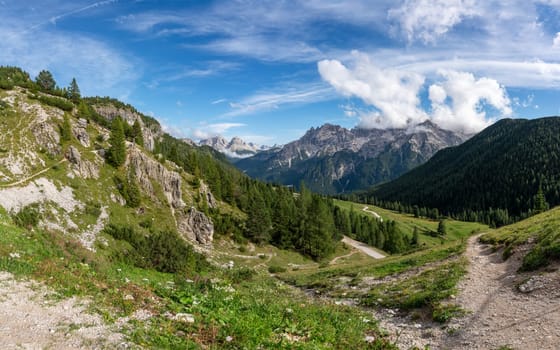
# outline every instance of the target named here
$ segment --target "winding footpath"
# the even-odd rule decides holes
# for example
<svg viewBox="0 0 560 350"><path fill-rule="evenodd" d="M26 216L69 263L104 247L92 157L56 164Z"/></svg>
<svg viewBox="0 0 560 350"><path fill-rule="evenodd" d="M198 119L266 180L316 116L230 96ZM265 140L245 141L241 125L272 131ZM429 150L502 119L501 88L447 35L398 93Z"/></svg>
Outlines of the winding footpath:
<svg viewBox="0 0 560 350"><path fill-rule="evenodd" d="M376 219L382 222L383 222L383 218L377 213L371 210L370 211L368 206L365 206L362 210L365 212L372 214Z"/></svg>

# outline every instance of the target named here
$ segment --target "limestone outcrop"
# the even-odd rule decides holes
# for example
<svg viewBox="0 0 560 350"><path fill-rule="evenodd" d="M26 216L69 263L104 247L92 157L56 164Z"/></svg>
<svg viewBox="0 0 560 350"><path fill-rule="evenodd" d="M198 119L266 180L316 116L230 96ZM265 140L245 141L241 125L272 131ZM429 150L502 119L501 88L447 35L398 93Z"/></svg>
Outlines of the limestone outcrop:
<svg viewBox="0 0 560 350"><path fill-rule="evenodd" d="M129 149L126 164L134 173L141 188L152 196L156 195L152 184L152 180L160 184L169 203L174 209L183 208L185 204L182 198L182 180L180 174L174 171L170 171L163 165L140 151L137 147L132 145Z"/></svg>
<svg viewBox="0 0 560 350"><path fill-rule="evenodd" d="M191 240L203 245L210 245L213 240L214 226L210 218L205 215L204 213L197 210L193 207L187 210L186 215L182 215L178 222L178 231L185 235L187 239Z"/></svg>

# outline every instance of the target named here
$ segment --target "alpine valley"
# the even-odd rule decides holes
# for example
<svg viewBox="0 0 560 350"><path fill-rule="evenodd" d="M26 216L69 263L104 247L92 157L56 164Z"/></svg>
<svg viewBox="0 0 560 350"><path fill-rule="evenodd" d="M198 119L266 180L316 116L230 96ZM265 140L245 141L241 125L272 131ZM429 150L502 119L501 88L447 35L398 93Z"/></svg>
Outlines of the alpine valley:
<svg viewBox="0 0 560 350"><path fill-rule="evenodd" d="M115 98L82 95L76 78L62 89L48 70L41 70L34 79L20 67L0 66L0 344L8 349L443 349L557 349L560 341L560 212L560 200L560 117L499 120L473 136L446 130L429 121L399 129L348 129L329 124L309 130L301 139L270 150L235 138L230 141L218 137L198 143L170 135L156 119ZM222 128L240 123L217 123Z"/></svg>

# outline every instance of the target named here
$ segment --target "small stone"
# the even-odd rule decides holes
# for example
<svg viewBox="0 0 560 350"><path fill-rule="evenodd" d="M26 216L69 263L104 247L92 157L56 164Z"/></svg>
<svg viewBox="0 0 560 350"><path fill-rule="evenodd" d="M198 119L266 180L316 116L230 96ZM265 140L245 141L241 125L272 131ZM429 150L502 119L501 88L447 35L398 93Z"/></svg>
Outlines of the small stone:
<svg viewBox="0 0 560 350"><path fill-rule="evenodd" d="M230 342L234 339L233 338L232 336L228 336L225 338L226 342Z"/></svg>
<svg viewBox="0 0 560 350"><path fill-rule="evenodd" d="M188 323L194 323L195 321L194 317L192 314L186 313L179 313L174 316L174 318L175 320Z"/></svg>
<svg viewBox="0 0 560 350"><path fill-rule="evenodd" d="M134 297L132 295L128 294L124 296L124 300L134 300Z"/></svg>
<svg viewBox="0 0 560 350"><path fill-rule="evenodd" d="M373 343L375 341L375 337L370 335L366 335L364 341L365 339L365 342L369 343Z"/></svg>

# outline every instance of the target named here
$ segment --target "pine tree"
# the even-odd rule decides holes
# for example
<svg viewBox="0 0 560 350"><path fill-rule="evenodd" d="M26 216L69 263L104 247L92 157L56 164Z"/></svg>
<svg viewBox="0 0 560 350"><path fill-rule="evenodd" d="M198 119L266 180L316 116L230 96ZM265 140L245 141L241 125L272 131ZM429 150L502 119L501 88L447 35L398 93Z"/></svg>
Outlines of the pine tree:
<svg viewBox="0 0 560 350"><path fill-rule="evenodd" d="M68 116L65 112L62 125L60 127L60 133L61 141L64 142L70 141L72 138L72 131L70 121Z"/></svg>
<svg viewBox="0 0 560 350"><path fill-rule="evenodd" d="M134 123L131 130L131 137L133 142L138 145L143 147L144 146L144 142L142 130L141 126L138 120L138 118Z"/></svg>
<svg viewBox="0 0 560 350"><path fill-rule="evenodd" d="M55 90L56 84L55 80L50 72L46 70L42 70L38 75L36 78L36 82L39 86L40 89L47 92L52 92Z"/></svg>
<svg viewBox="0 0 560 350"><path fill-rule="evenodd" d="M535 213L539 213L543 212L548 209L548 204L545 197L542 189L542 185L540 183L534 202L534 211Z"/></svg>
<svg viewBox="0 0 560 350"><path fill-rule="evenodd" d="M75 78L73 78L68 88L67 89L67 95L69 99L70 99L75 103L79 103L81 97L80 90L77 83Z"/></svg>
<svg viewBox="0 0 560 350"><path fill-rule="evenodd" d="M109 141L111 145L107 153L107 159L110 164L116 167L118 167L124 163L126 159L126 148L124 131L121 118L118 117L113 119L111 126L111 133Z"/></svg>

